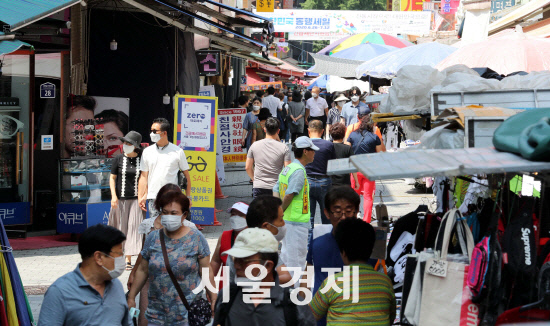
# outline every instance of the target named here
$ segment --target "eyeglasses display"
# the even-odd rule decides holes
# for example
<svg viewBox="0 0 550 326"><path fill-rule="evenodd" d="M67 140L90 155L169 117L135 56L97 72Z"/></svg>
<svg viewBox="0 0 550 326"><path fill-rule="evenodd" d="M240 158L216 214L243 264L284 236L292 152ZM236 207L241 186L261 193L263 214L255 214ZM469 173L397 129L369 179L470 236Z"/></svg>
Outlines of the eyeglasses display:
<svg viewBox="0 0 550 326"><path fill-rule="evenodd" d="M105 156L106 152L103 141L104 133L104 125L103 118L98 118L94 119L75 119L71 124L73 129L71 132L71 136L70 140L73 147L72 157L90 157Z"/></svg>

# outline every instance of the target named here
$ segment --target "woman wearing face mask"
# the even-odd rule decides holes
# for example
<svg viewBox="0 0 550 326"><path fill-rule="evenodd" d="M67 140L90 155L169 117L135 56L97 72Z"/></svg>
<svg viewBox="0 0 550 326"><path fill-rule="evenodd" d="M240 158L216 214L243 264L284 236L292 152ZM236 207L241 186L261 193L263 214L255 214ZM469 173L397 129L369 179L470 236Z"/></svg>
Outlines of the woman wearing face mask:
<svg viewBox="0 0 550 326"><path fill-rule="evenodd" d="M260 112L261 106L261 98L255 97L252 103L252 111L246 114L243 123L243 130L241 143L244 148L245 146L248 151L252 143L252 139L254 126L256 122L259 122L258 117L257 117Z"/></svg>
<svg viewBox="0 0 550 326"><path fill-rule="evenodd" d="M126 254L126 270L132 270L131 257L139 254L142 248L143 237L137 233L138 227L145 217L145 212L139 208L137 188L140 175L139 165L140 165L141 154L140 145L142 137L137 131L130 131L126 136L120 137L120 141L123 142L123 154L116 156L113 161L111 168L110 181L110 187L112 199L108 225L115 227L125 234L126 238L124 245L124 250Z"/></svg>
<svg viewBox="0 0 550 326"><path fill-rule="evenodd" d="M288 117L290 118L290 122L289 127L291 135L291 140L293 143L299 137L303 135L303 133L305 122L305 105L302 101L302 97L299 91L295 90L292 95L292 100L289 104L288 113Z"/></svg>
<svg viewBox="0 0 550 326"><path fill-rule="evenodd" d="M349 99L343 95L345 94L341 93L335 93L333 103L335 103L335 106L331 109L329 111L327 122L326 130L327 134L327 139L328 137L330 141L329 131L332 125L334 125L340 122L342 109L344 105L348 100Z"/></svg>
<svg viewBox="0 0 550 326"><path fill-rule="evenodd" d="M214 275L217 275L219 271L223 266L227 266L227 255L221 255L232 247L238 234L247 227L246 215L248 210L249 205L242 202L237 202L227 211L231 214L230 218L231 230L224 231L218 240L216 248L212 256L211 267ZM223 282L221 279L218 285L218 289L223 289ZM224 276L222 268L221 276Z"/></svg>
<svg viewBox="0 0 550 326"><path fill-rule="evenodd" d="M161 231L163 235L170 267L189 304L193 307L193 302L200 297L191 291L200 285L202 279L204 284L214 284L214 277L210 267L210 252L208 244L204 236L198 231L183 224L189 213L190 201L183 193L170 191L158 198L158 204L161 209L161 223L164 228L150 233L147 237L141 254L142 260L135 274L134 281L128 295L128 307L135 307L135 298L149 278L148 305L145 315L150 325L168 325L181 326L188 325L188 313L166 269L161 243ZM212 305L212 314L217 295L210 291L207 286L206 291Z"/></svg>

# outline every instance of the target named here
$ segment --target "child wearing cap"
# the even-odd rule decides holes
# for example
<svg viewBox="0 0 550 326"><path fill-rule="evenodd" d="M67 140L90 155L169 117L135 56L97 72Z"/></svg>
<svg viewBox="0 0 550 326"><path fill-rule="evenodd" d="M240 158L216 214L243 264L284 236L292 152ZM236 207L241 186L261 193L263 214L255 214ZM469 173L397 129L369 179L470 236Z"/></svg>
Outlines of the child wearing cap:
<svg viewBox="0 0 550 326"><path fill-rule="evenodd" d="M238 202L226 211L231 214L230 218L231 230L224 231L218 240L218 242L211 261L211 267L214 275L217 275L220 269L227 264L227 256L222 254L232 247L238 234L243 230L247 228L246 215L247 214L249 205L243 202ZM218 289L223 289L223 281L219 280ZM221 276L223 277L223 268Z"/></svg>

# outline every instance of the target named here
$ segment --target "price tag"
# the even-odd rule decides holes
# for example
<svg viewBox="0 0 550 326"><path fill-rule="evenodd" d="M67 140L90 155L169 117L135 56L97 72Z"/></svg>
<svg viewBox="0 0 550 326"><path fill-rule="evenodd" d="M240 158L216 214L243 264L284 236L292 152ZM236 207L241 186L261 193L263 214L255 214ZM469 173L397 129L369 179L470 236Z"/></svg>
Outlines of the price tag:
<svg viewBox="0 0 550 326"><path fill-rule="evenodd" d="M448 262L443 260L431 260L430 264L427 267L427 273L428 273L432 275L445 278L447 274L447 266Z"/></svg>

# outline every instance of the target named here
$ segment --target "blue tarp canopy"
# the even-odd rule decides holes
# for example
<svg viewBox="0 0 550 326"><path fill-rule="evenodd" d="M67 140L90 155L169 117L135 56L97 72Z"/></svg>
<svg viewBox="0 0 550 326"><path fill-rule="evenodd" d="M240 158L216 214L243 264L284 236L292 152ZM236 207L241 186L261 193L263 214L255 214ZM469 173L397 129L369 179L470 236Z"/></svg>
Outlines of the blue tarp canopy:
<svg viewBox="0 0 550 326"><path fill-rule="evenodd" d="M81 2L81 0L0 0L0 20L10 26L10 30L14 31L41 19Z"/></svg>
<svg viewBox="0 0 550 326"><path fill-rule="evenodd" d="M327 84L328 81L330 76L328 75L323 75L312 81L312 82L307 88L310 90L314 87L316 86L320 88L326 88Z"/></svg>
<svg viewBox="0 0 550 326"><path fill-rule="evenodd" d="M18 40L0 40L0 56L2 55L11 53L18 50L19 48L23 46L32 47L31 45L22 41ZM0 32L0 36L5 34L1 32Z"/></svg>

